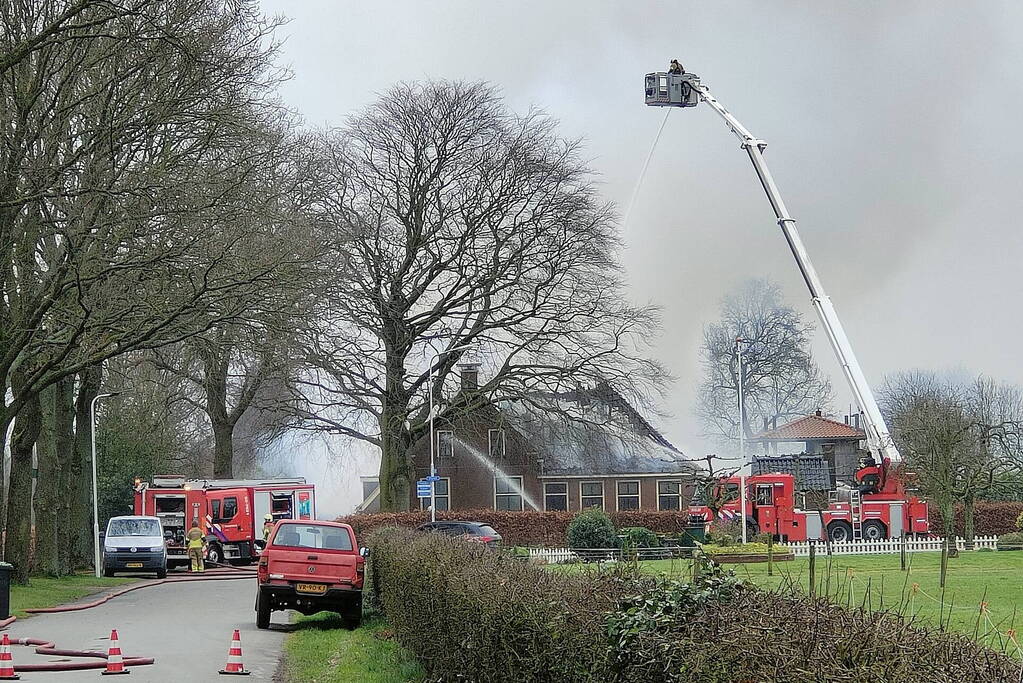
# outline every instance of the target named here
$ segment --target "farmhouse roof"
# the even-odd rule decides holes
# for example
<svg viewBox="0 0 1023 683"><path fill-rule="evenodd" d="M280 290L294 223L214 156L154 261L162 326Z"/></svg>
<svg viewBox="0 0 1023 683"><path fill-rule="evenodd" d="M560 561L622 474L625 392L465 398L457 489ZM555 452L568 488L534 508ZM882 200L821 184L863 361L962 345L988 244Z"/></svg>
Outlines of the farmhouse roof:
<svg viewBox="0 0 1023 683"><path fill-rule="evenodd" d="M820 439L857 440L867 438L864 431L850 425L818 415L808 415L795 420L775 429L767 430L753 436L752 440L767 441L800 441Z"/></svg>

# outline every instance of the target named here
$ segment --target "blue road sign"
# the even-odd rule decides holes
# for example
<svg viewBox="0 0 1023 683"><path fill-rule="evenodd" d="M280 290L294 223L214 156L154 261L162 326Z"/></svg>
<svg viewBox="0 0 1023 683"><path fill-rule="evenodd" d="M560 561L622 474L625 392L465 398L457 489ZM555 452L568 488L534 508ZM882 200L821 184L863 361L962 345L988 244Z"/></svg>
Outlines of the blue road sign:
<svg viewBox="0 0 1023 683"><path fill-rule="evenodd" d="M432 485L429 481L423 480L418 480L416 486L417 484L417 498L431 498Z"/></svg>

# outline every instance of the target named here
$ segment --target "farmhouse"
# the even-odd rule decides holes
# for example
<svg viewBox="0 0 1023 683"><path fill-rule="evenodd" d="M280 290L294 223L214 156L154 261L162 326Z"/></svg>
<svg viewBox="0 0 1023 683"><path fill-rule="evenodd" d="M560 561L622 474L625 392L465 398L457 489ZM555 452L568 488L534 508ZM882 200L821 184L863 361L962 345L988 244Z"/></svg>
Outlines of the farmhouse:
<svg viewBox="0 0 1023 683"><path fill-rule="evenodd" d="M451 422L438 420L435 425L435 459L438 477L436 500L438 510L480 509L576 511L594 506L607 510L682 510L689 504L695 467L627 401L608 386L545 397L549 401L583 407L583 423L541 417L535 411L516 403L490 404ZM428 437L412 446L415 478L428 476L430 457ZM357 511L376 510L377 478L363 476L364 502ZM426 508L430 499L412 499L411 505Z"/></svg>
<svg viewBox="0 0 1023 683"><path fill-rule="evenodd" d="M772 457L757 458L764 463L764 471L788 471L785 456L794 456L788 460L811 462L815 458L798 458L802 455L818 456L825 461L829 476L828 488L834 487L838 481L851 482L858 467L859 460L865 453L863 446L866 434L859 426L859 414L848 417L842 422L825 417L818 410L815 414L802 417L774 429L766 429L750 439L761 445L765 454ZM778 456L779 467L772 469L769 464L774 456ZM801 452L796 450L794 444L801 444Z"/></svg>

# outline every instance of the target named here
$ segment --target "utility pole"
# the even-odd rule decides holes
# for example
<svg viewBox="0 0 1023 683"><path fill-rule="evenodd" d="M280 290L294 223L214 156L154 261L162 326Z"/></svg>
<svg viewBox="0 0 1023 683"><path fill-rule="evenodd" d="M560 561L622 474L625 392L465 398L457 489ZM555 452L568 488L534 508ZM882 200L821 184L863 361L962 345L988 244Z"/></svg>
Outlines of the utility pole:
<svg viewBox="0 0 1023 683"><path fill-rule="evenodd" d="M465 344L434 353L431 359L429 370L430 380L428 389L429 409L430 468L430 500L431 522L436 522L436 481L432 478L436 476L435 457L434 414L434 405L433 401L435 370L436 364L440 357L454 352L468 349L474 346L473 344Z"/></svg>
<svg viewBox="0 0 1023 683"><path fill-rule="evenodd" d="M741 515L741 536L743 544L747 543L747 515L746 508L747 500L745 467L746 469L745 442L745 417L743 387L742 344L747 343L743 338L737 337L735 341L737 354L738 376L737 386L738 390L739 432L740 466L740 493Z"/></svg>

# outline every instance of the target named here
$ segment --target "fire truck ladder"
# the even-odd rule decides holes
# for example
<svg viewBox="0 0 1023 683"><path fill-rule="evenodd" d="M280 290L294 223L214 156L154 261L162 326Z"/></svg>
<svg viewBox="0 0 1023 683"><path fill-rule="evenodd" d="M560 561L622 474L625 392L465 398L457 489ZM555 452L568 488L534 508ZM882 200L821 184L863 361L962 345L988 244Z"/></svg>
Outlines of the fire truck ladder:
<svg viewBox="0 0 1023 683"><path fill-rule="evenodd" d="M852 528L852 536L853 540L862 540L862 497L860 491L855 489L850 492L850 520Z"/></svg>

